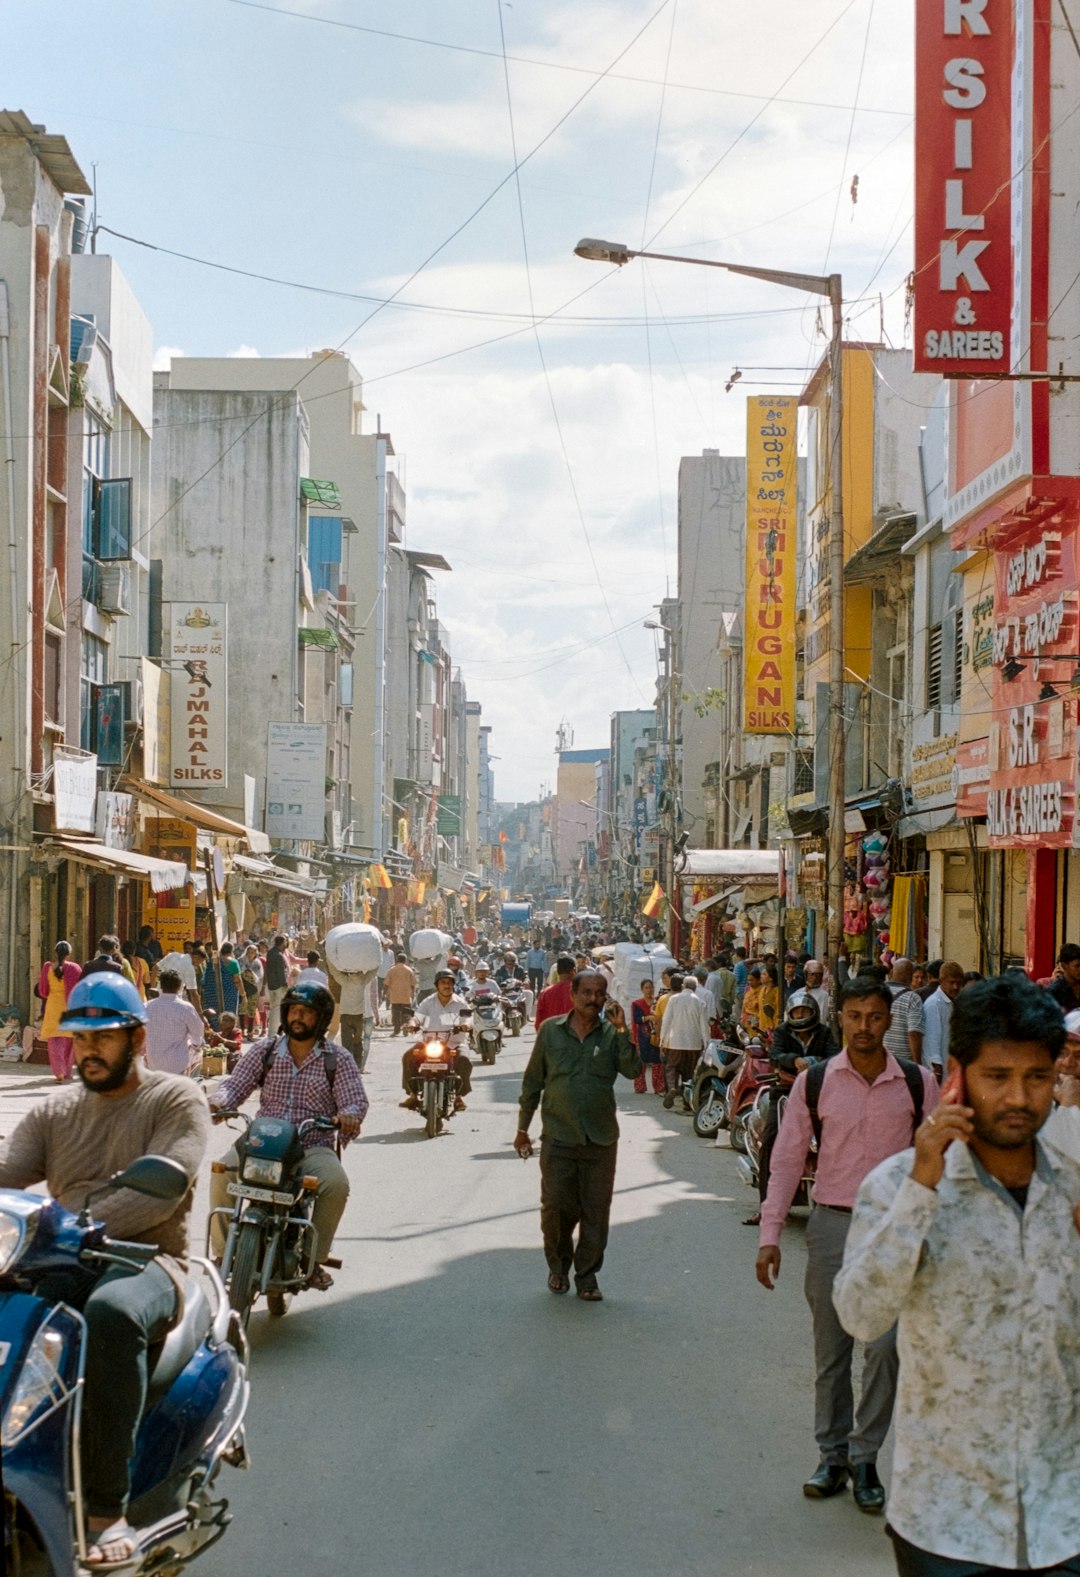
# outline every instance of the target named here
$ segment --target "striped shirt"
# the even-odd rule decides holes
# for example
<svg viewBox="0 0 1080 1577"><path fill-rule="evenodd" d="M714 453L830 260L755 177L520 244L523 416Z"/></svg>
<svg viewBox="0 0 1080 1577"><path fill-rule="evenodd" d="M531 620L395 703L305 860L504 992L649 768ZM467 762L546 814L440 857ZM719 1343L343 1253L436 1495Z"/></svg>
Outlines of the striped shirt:
<svg viewBox="0 0 1080 1577"><path fill-rule="evenodd" d="M369 1104L359 1070L349 1051L330 1041L315 1047L298 1067L294 1062L284 1036L275 1038L276 1051L262 1086L259 1114L298 1124L310 1118L356 1115L363 1119ZM259 1087L265 1057L273 1042L265 1038L253 1044L235 1067L235 1071L215 1089L212 1104L217 1109L238 1109ZM315 1130L304 1135L305 1147L334 1146L338 1136L335 1132ZM336 1054L336 1069L332 1089L324 1068L324 1046L332 1046ZM343 1134L341 1144L349 1142Z"/></svg>

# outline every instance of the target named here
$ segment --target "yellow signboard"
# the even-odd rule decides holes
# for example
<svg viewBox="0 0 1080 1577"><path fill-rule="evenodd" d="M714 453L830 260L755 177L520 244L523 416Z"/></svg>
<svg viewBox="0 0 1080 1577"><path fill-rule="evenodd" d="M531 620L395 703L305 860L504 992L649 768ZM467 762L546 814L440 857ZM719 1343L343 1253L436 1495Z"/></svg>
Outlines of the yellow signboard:
<svg viewBox="0 0 1080 1577"><path fill-rule="evenodd" d="M796 588L797 422L798 401L794 396L749 396L747 403L745 600L744 605L744 732L752 734L788 734L795 731L796 662L795 657Z"/></svg>
<svg viewBox="0 0 1080 1577"><path fill-rule="evenodd" d="M143 923L151 925L165 952L182 950L184 941L195 938L196 903L193 886L189 884L182 889L153 894L146 883L143 911ZM184 820L168 817L152 817L144 825L143 852L160 859L181 862L194 872L196 864L197 832L195 825Z"/></svg>

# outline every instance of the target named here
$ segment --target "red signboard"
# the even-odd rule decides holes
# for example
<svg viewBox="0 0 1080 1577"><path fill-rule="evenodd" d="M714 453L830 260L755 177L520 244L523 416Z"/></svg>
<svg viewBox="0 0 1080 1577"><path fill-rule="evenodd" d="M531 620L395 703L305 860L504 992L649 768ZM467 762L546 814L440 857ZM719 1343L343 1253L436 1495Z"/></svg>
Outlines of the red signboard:
<svg viewBox="0 0 1080 1577"><path fill-rule="evenodd" d="M1012 292L1011 221L1011 76L1013 60L1013 5L1007 0L916 0L915 259L914 370L968 378L1009 371Z"/></svg>
<svg viewBox="0 0 1080 1577"><path fill-rule="evenodd" d="M956 816L961 819L986 817L990 777L989 754L989 738L982 738L961 742L956 749Z"/></svg>

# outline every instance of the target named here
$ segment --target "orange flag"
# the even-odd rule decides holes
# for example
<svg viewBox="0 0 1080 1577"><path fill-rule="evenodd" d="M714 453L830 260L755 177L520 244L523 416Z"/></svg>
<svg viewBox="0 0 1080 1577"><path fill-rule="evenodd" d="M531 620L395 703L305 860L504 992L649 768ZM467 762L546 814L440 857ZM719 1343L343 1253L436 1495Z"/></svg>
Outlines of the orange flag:
<svg viewBox="0 0 1080 1577"><path fill-rule="evenodd" d="M659 882L655 882L651 892L642 907L642 912L646 917L654 918L660 913L665 897L664 892Z"/></svg>

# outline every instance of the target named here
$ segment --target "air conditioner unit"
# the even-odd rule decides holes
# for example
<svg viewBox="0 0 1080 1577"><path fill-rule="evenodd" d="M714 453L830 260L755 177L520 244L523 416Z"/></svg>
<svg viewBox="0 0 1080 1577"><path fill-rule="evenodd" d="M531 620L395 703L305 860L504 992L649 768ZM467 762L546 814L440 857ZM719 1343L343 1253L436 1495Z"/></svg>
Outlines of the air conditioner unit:
<svg viewBox="0 0 1080 1577"><path fill-rule="evenodd" d="M97 605L102 612L115 616L129 615L131 602L131 566L127 560L99 564L97 571Z"/></svg>

